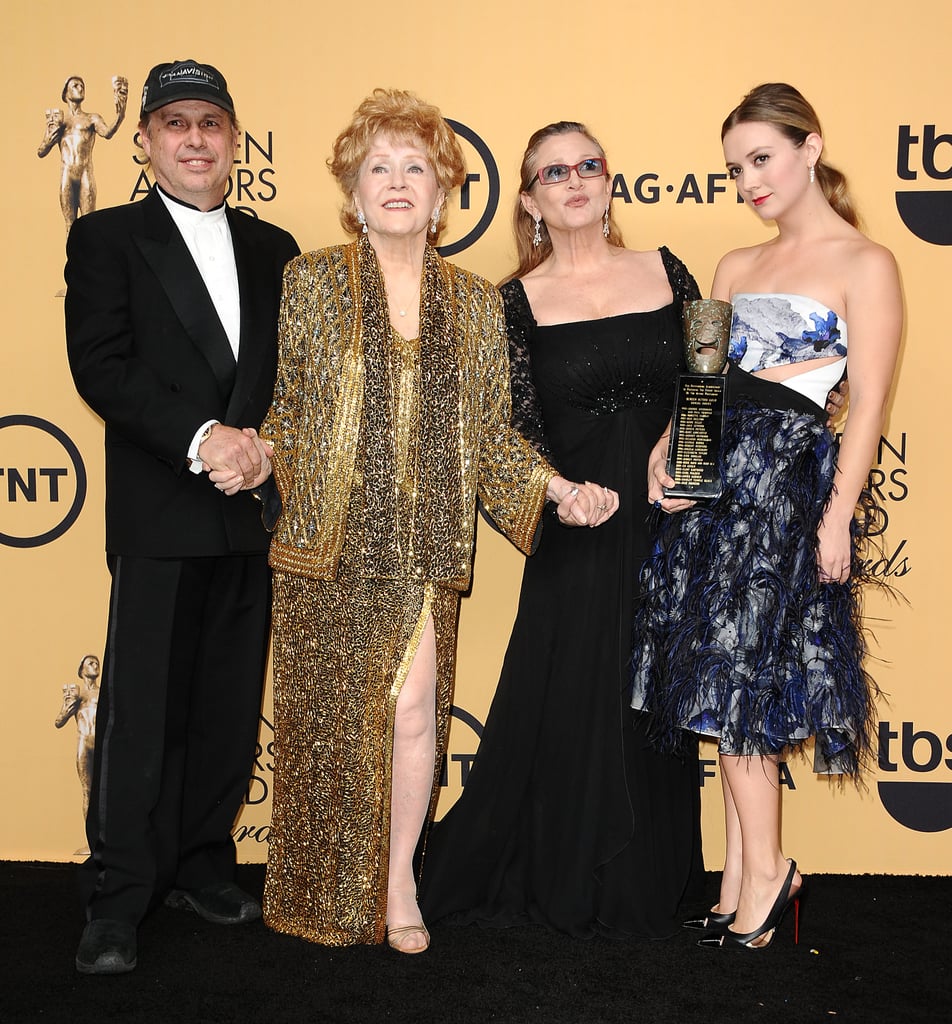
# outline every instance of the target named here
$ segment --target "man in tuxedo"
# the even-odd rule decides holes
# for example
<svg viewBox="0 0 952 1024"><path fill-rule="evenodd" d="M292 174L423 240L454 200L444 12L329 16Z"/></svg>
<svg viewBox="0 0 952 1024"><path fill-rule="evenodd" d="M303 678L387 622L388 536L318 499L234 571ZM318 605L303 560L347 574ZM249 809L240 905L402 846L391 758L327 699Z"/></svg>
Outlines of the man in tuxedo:
<svg viewBox="0 0 952 1024"><path fill-rule="evenodd" d="M105 423L107 561L112 578L87 835L91 855L80 871L87 922L75 959L80 973L118 974L135 968L137 927L157 902L190 909L216 924L236 924L260 917L259 903L234 884L236 853L231 830L243 796L255 746L270 622L270 580L260 506L249 492L270 475L269 450L254 431L270 405L276 370L276 331L283 267L299 250L288 232L226 207L224 197L239 137L233 101L218 69L189 60L153 67L143 91L139 133L157 185L142 202L91 213L75 221L67 241L66 335L70 366L78 392ZM242 489L211 482L240 475Z"/></svg>

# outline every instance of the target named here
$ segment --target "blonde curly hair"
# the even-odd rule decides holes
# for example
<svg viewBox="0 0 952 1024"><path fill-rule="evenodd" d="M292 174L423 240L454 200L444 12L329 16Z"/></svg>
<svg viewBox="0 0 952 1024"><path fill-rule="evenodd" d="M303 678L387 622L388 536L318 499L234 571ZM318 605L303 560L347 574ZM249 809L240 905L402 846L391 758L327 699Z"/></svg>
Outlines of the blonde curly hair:
<svg viewBox="0 0 952 1024"><path fill-rule="evenodd" d="M436 106L426 103L408 91L378 88L358 106L350 123L338 136L327 164L346 197L340 215L340 221L345 231L354 235L361 231L354 200L360 169L375 136L381 132L394 141L419 143L424 151L442 190L447 194L465 181L465 164L461 148L454 133ZM446 203L441 208L437 224L436 240L446 225Z"/></svg>

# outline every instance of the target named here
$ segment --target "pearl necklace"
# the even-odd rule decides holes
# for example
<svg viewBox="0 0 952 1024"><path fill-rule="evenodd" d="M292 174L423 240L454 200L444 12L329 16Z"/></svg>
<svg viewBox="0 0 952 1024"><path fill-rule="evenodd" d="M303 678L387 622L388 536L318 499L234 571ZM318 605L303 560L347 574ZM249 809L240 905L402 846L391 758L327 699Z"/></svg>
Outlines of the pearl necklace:
<svg viewBox="0 0 952 1024"><path fill-rule="evenodd" d="M401 308L397 307L397 311L400 318L405 318L409 313L411 306L409 305L405 308ZM419 302L420 291L419 287L415 290L415 295L411 299L411 303L414 298Z"/></svg>

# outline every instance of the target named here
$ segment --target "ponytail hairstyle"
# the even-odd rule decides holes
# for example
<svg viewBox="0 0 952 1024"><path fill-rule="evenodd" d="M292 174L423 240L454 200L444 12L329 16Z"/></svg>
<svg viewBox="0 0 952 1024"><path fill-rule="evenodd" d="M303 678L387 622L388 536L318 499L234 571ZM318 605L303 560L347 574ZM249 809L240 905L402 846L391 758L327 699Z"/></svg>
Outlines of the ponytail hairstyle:
<svg viewBox="0 0 952 1024"><path fill-rule="evenodd" d="M721 129L722 141L729 130L741 123L760 122L771 124L792 142L796 148L800 148L811 133L822 136L820 122L814 109L798 90L786 83L764 83L751 90L726 118ZM849 193L846 177L838 169L824 162L822 152L814 167L816 180L834 211L854 228L860 228L860 219Z"/></svg>
<svg viewBox="0 0 952 1024"><path fill-rule="evenodd" d="M521 194L530 192L534 184L538 184L538 152L542 144L549 138L565 134L578 133L586 137L604 160L606 156L601 145L584 124L573 121L559 121L545 126L534 132L529 139L522 161L520 173L520 189L515 201L513 216L513 230L516 242L518 265L503 281L521 277L541 264L552 253L552 244L544 222L540 222L541 245L534 246L532 242L535 231L535 221L522 204ZM609 210L609 233L606 240L612 245L622 247L624 243L610 205Z"/></svg>

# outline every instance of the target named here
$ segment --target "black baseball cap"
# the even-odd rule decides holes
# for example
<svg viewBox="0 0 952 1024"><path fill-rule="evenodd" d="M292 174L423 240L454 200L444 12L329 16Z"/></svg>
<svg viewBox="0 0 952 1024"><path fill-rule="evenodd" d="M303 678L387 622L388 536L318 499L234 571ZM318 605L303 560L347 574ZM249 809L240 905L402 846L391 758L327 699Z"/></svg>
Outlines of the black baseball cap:
<svg viewBox="0 0 952 1024"><path fill-rule="evenodd" d="M140 114L144 115L177 100L205 100L218 106L234 116L234 104L228 92L225 78L215 67L192 60L183 60L160 64L152 68L148 75L143 89Z"/></svg>

